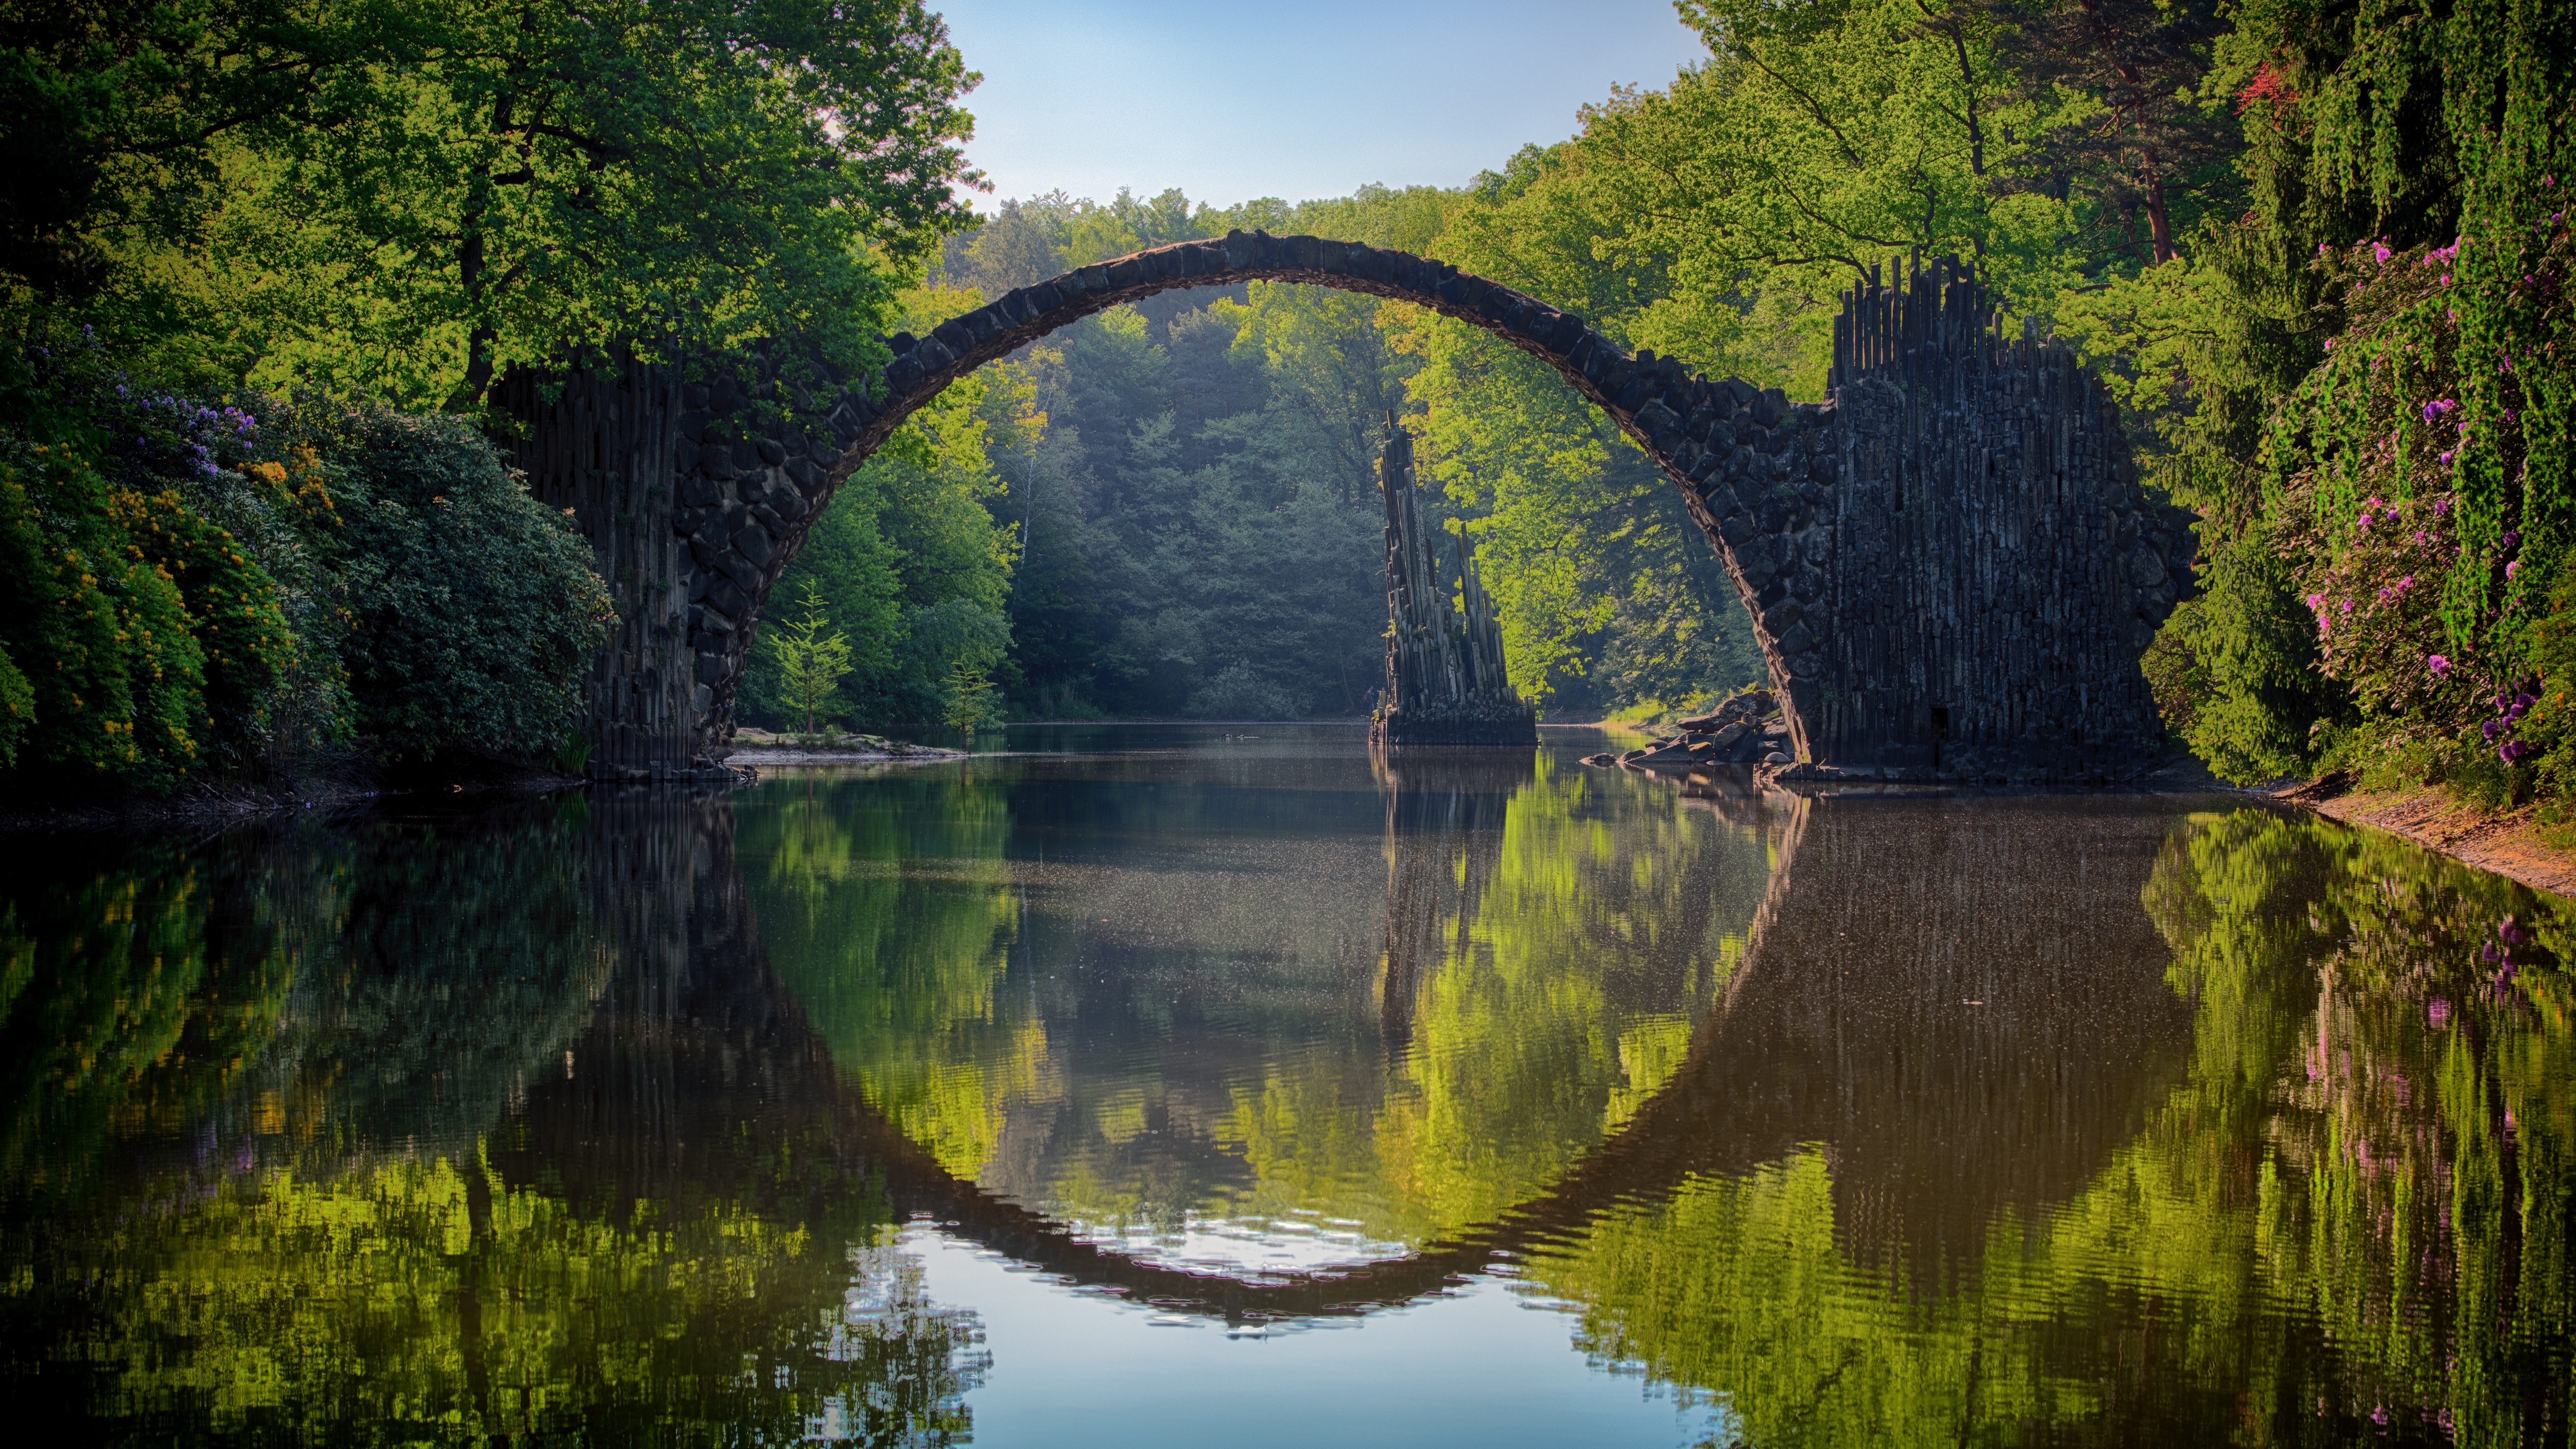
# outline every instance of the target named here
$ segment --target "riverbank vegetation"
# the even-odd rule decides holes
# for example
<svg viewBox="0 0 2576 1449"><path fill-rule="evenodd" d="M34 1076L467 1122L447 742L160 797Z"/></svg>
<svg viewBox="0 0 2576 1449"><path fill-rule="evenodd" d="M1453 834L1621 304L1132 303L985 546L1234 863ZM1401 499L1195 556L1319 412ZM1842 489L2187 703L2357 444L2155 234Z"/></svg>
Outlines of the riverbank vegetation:
<svg viewBox="0 0 2576 1449"><path fill-rule="evenodd" d="M13 171L0 193L0 685L0 765L17 795L169 790L201 780L264 782L318 768L401 769L471 752L575 764L576 683L608 625L608 596L571 521L533 501L487 435L486 392L510 366L562 367L626 347L705 369L765 338L837 366L879 362L904 280L963 218L966 71L937 18L909 0L596 6L174 0L146 7L80 2L13 16L0 94Z"/></svg>

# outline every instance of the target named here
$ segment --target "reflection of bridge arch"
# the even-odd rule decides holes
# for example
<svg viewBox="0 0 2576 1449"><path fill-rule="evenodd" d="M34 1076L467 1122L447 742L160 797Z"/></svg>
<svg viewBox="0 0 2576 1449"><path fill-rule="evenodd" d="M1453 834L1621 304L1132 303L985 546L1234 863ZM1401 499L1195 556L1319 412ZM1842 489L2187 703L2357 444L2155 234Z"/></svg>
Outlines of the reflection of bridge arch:
<svg viewBox="0 0 2576 1449"><path fill-rule="evenodd" d="M607 1014L580 1048L584 1081L533 1092L528 1116L554 1118L543 1097L583 1099L531 1163L623 1151L611 1177L679 1169L681 1156L745 1135L823 1141L849 1177L880 1183L899 1215L932 1218L966 1239L1065 1280L1171 1308L1243 1319L1358 1314L1435 1294L1501 1263L1572 1239L1601 1214L1654 1205L1692 1176L1746 1172L1818 1143L1833 1160L1839 1227L1858 1259L1903 1254L1921 1283L1973 1260L1998 1213L2019 1208L2026 1220L2080 1190L2134 1132L2160 1084L2179 1073L2190 1013L2161 980L2166 953L2138 900L2167 818L2148 801L2126 818L2081 800L2082 824L2055 819L2068 802L1823 801L1745 795L1711 802L1721 811L1771 817L1780 855L1739 965L1671 1080L1563 1177L1489 1223L1385 1260L1308 1274L1234 1278L1168 1265L1085 1241L1064 1224L957 1177L880 1113L845 1076L762 961L738 885L699 892L687 987L663 986L644 1023ZM692 1123L749 1092L762 1125Z"/></svg>

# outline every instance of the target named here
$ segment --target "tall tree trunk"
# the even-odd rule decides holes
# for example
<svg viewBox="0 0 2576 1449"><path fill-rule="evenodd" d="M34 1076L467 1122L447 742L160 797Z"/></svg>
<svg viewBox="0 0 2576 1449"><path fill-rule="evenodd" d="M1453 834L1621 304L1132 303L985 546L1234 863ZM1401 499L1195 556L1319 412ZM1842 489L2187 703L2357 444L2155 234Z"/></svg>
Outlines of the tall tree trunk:
<svg viewBox="0 0 2576 1449"><path fill-rule="evenodd" d="M2149 147L2142 149L2145 205L2148 213L2154 259L2159 264L2172 260L2178 255L2155 150Z"/></svg>

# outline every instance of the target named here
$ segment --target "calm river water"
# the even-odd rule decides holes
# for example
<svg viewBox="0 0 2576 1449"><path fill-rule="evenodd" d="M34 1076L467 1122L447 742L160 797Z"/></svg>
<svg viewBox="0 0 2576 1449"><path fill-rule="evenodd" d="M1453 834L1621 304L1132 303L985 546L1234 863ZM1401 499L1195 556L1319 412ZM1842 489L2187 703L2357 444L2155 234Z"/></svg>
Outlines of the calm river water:
<svg viewBox="0 0 2576 1449"><path fill-rule="evenodd" d="M477 814L296 821L201 838L0 842L0 1395L47 1443L761 1442L1087 1446L2566 1443L2576 1314L2576 993L2568 906L2385 838L2220 798L1755 796L1738 780L1688 788L1574 765L1601 737L1553 730L1544 748L1370 760L1354 727L1015 728L1012 755L896 769L783 772L733 795L600 794Z"/></svg>

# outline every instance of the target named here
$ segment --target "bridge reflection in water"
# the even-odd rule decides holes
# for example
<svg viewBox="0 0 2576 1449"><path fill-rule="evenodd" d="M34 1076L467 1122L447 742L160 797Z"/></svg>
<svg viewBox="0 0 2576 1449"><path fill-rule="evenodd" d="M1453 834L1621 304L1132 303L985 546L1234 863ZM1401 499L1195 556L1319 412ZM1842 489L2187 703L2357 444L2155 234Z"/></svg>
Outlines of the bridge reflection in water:
<svg viewBox="0 0 2576 1449"><path fill-rule="evenodd" d="M2185 1442L2260 1422L2286 1441L2564 1423L2569 1096L2556 903L2339 827L2141 799L1805 799L1706 781L1689 791L1492 753L1327 759L1258 743L1102 759L1033 757L911 773L781 779L737 800L642 795L503 819L306 827L92 860L21 861L7 908L4 1361L126 1432L327 1437L351 1423L411 1423L424 1434L738 1430L932 1442L965 1430L985 1362L972 1312L931 1302L888 1229L924 1218L1069 1287L1232 1322L1362 1316L1499 1273L1566 1306L1579 1348L1723 1404L1722 1421L1753 1443L2026 1437Z"/></svg>

